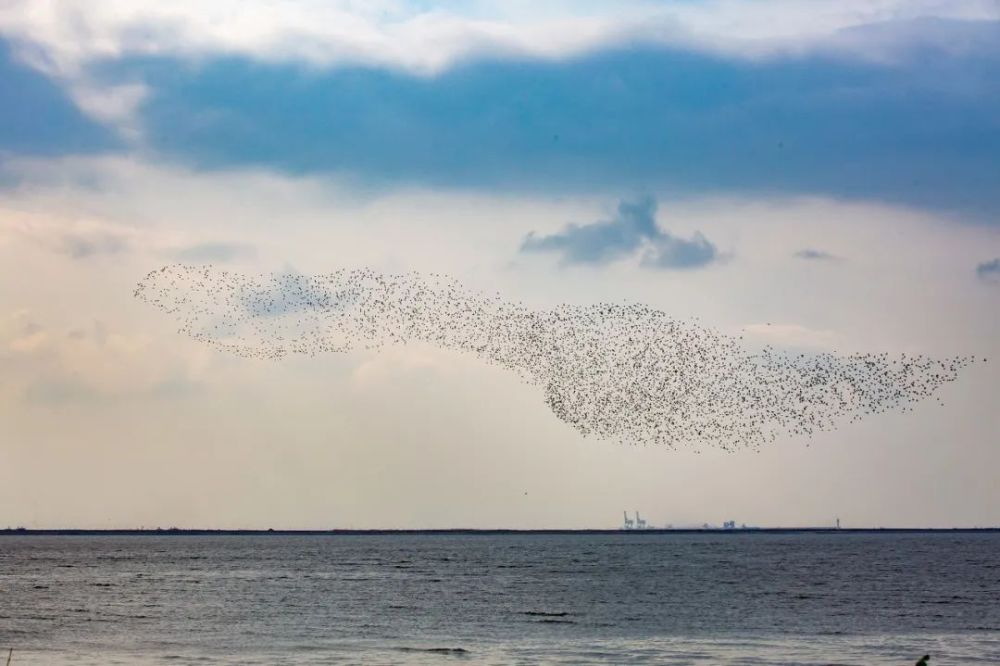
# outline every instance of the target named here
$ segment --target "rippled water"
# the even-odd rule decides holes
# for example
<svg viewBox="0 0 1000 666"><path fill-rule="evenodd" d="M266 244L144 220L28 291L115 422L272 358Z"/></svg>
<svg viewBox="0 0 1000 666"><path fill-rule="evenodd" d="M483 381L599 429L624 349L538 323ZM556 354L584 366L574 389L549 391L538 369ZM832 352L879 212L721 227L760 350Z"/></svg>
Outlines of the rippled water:
<svg viewBox="0 0 1000 666"><path fill-rule="evenodd" d="M15 648L13 664L251 664L428 663L910 664L930 652L933 664L1000 663L1000 534L740 534L259 536L0 536L0 646Z"/></svg>

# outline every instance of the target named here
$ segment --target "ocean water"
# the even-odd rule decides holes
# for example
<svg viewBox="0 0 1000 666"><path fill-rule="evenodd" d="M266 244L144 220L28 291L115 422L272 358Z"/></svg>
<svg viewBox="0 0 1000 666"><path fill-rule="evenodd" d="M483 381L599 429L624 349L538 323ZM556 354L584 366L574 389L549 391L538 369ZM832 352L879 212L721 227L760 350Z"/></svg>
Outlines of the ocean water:
<svg viewBox="0 0 1000 666"><path fill-rule="evenodd" d="M0 536L0 648L14 647L12 666L32 664L536 664L911 664L928 652L933 664L1000 664L1000 533L861 534L845 532L824 534L707 534L194 536Z"/></svg>

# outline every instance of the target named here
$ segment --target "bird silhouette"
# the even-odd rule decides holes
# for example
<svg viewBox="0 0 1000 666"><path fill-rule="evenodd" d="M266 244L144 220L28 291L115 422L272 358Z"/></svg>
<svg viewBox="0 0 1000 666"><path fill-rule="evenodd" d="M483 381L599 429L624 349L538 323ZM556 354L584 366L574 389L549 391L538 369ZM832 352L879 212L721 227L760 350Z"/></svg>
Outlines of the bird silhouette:
<svg viewBox="0 0 1000 666"><path fill-rule="evenodd" d="M918 354L856 353L794 354L768 346L756 351L745 346L741 337L722 334L697 321L682 321L647 305L602 302L589 305L561 304L551 309L533 310L517 302L467 289L457 281L437 273L384 274L365 267L312 276L289 272L253 276L209 266L174 264L151 271L136 287L134 296L174 317L181 333L221 351L253 359L275 360L294 354L311 356L419 342L469 354L514 373L523 381L538 388L551 413L583 435L633 444L758 449L782 436L807 437L892 410L911 412L915 404L931 398L976 358L964 356L938 359Z"/></svg>

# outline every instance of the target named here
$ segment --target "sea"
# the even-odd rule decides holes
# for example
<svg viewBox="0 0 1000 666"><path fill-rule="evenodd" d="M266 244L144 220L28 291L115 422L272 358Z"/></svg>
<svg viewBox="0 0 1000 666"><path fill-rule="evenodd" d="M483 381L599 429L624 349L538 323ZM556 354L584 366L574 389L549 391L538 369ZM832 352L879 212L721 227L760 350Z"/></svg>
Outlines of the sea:
<svg viewBox="0 0 1000 666"><path fill-rule="evenodd" d="M1000 664L1000 533L778 533L738 531L732 533L180 535L0 535L0 664L24 665L147 664L196 665L297 664L914 664L927 653L931 664Z"/></svg>

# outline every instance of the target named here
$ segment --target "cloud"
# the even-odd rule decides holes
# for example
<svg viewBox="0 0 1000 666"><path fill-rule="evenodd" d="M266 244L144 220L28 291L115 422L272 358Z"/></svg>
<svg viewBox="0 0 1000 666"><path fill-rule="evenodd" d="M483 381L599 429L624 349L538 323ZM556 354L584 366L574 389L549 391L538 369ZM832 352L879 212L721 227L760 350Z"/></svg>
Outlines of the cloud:
<svg viewBox="0 0 1000 666"><path fill-rule="evenodd" d="M164 229L155 225L139 227L92 218L80 218L70 215L50 215L26 212L0 207L0 241L13 239L76 260L129 255L148 260L167 260L189 263L224 263L255 259L257 251L256 246L241 241L207 240L199 233ZM106 164L92 163L85 170L90 181L108 178L111 190L120 190L129 186L105 172ZM59 170L59 166L50 164L48 176ZM40 183L34 183L35 187L44 190Z"/></svg>
<svg viewBox="0 0 1000 666"><path fill-rule="evenodd" d="M195 263L229 262L244 259L253 258L256 253L255 247L249 244L233 242L204 242L183 247L175 250L172 254L175 259L182 262Z"/></svg>
<svg viewBox="0 0 1000 666"><path fill-rule="evenodd" d="M141 83L103 84L85 80L72 81L69 90L69 94L80 110L92 119L116 127L122 139L138 140L142 131L138 125L137 112L150 91L146 85Z"/></svg>
<svg viewBox="0 0 1000 666"><path fill-rule="evenodd" d="M650 197L633 202L621 201L616 216L611 220L582 225L570 224L563 231L547 236L539 236L531 231L522 242L521 251L529 253L550 252L561 254L561 263L600 265L643 252L641 265L648 268L669 269L693 268L703 266L715 260L718 254L716 247L698 232L690 239L681 238L659 228L655 220L656 202Z"/></svg>
<svg viewBox="0 0 1000 666"><path fill-rule="evenodd" d="M269 0L177 0L167 3L150 0L68 0L43 4L34 0L12 0L0 12L0 32L23 44L37 66L60 76L76 76L96 61L127 57L165 56L198 59L223 55L274 63L301 63L313 68L344 66L384 67L431 75L482 56L561 59L617 45L671 46L753 59L820 49L882 59L887 51L927 38L923 31L910 28L865 32L857 29L882 23L909 25L914 20L996 21L996 5L988 0L881 0L790 0L744 3L721 0L664 3L635 0L530 3L516 2L368 2L304 0L277 3ZM953 40L942 40L942 47L959 48Z"/></svg>
<svg viewBox="0 0 1000 666"><path fill-rule="evenodd" d="M32 403L51 405L142 397L173 397L199 389L203 356L182 356L170 348L160 348L150 339L117 331L100 320L64 328L39 322L31 311L19 310L0 317L0 365L5 369L0 375L0 396L7 394Z"/></svg>
<svg viewBox="0 0 1000 666"><path fill-rule="evenodd" d="M834 331L822 329L814 329L800 324L788 323L758 323L746 325L742 330L748 335L766 344L796 348L811 348L828 350L836 346L840 340L840 335Z"/></svg>
<svg viewBox="0 0 1000 666"><path fill-rule="evenodd" d="M560 252L565 263L603 263L633 254L646 242L660 235L654 219L656 206L652 199L645 199L635 203L623 202L619 204L617 217L609 221L592 223L580 226L571 223L564 231L550 236L538 237L533 232L524 239L521 250L525 252Z"/></svg>
<svg viewBox="0 0 1000 666"><path fill-rule="evenodd" d="M90 220L69 220L42 216L18 214L8 215L8 211L0 210L5 227L0 233L0 237L11 236L23 239L49 251L79 260L108 255L117 255L132 251L136 246L140 234L133 229Z"/></svg>
<svg viewBox="0 0 1000 666"><path fill-rule="evenodd" d="M128 243L123 235L97 232L86 234L65 234L61 240L62 249L73 258L79 259L102 254L115 254L128 250Z"/></svg>
<svg viewBox="0 0 1000 666"><path fill-rule="evenodd" d="M829 261L837 260L840 258L826 251L808 248L805 248L795 252L793 256L800 259L808 260Z"/></svg>
<svg viewBox="0 0 1000 666"><path fill-rule="evenodd" d="M1000 283L1000 258L996 258L981 263L976 266L976 275L982 280L990 282Z"/></svg>
<svg viewBox="0 0 1000 666"><path fill-rule="evenodd" d="M716 247L699 232L695 232L691 239L683 239L661 231L652 241L652 248L644 254L641 265L657 268L692 268L705 265L715 260L718 254Z"/></svg>
<svg viewBox="0 0 1000 666"><path fill-rule="evenodd" d="M387 386L396 385L416 375L424 381L428 381L426 375L439 374L446 372L453 372L457 360L447 352L428 345L412 344L405 346L397 346L391 347L360 362L352 371L350 375L351 386L356 390L373 391L383 389Z"/></svg>

